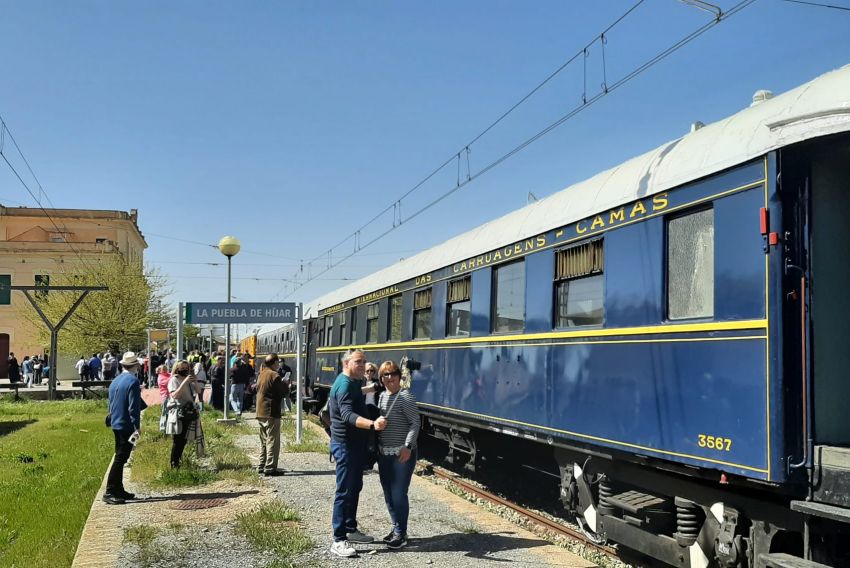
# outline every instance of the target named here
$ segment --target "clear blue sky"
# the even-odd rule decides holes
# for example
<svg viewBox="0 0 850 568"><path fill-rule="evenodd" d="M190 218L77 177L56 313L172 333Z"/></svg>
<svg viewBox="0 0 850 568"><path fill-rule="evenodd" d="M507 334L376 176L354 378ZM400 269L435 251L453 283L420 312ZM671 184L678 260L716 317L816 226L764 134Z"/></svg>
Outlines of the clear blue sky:
<svg viewBox="0 0 850 568"><path fill-rule="evenodd" d="M622 13L632 2L513 1L197 2L27 1L0 0L0 111L56 207L140 210L140 224L150 246L145 258L170 278L174 301L225 300L225 267L190 263L220 263L225 259L216 250L161 236L213 243L228 233L241 238L244 250L234 260L234 297L240 301L266 301L284 296L282 279L293 277L298 259L317 256L391 202L469 140ZM763 87L779 93L850 62L850 13L773 0L759 0L417 219L286 299L308 301L344 283L336 278L357 278L526 204L527 191L542 197L682 135L694 120L715 121L748 106L752 92ZM707 13L673 0L649 0L607 36L606 61L610 82L710 18ZM581 100L581 66L570 68L472 148L469 165L476 170L573 107ZM455 184L458 171L453 165L404 204L404 215ZM6 205L35 204L4 163L0 163L0 202ZM601 81L598 43L588 59L588 92L593 95Z"/></svg>

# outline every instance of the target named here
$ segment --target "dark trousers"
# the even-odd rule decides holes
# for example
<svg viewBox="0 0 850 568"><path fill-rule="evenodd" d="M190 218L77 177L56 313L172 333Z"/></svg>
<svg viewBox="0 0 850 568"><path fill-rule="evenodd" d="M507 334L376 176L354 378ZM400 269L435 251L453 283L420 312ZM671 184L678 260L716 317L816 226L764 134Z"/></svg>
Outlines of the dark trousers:
<svg viewBox="0 0 850 568"><path fill-rule="evenodd" d="M330 448L336 464L336 490L333 504L332 523L334 541L347 540L347 534L357 530L357 511L359 503L359 497L363 484L363 464L365 460L366 448L364 443L342 443L332 440Z"/></svg>
<svg viewBox="0 0 850 568"><path fill-rule="evenodd" d="M417 453L415 448L407 462L401 463L398 455L380 455L378 459L380 481L383 489L385 501L393 526L394 533L406 536L409 516L409 506L408 491L417 459Z"/></svg>
<svg viewBox="0 0 850 568"><path fill-rule="evenodd" d="M188 430L193 424L193 420L189 419L183 419L182 424L182 433L173 435L173 442L171 452L170 463L172 468L178 468L180 464L187 441Z"/></svg>
<svg viewBox="0 0 850 568"><path fill-rule="evenodd" d="M123 469L130 456L133 446L129 441L132 431L125 431L113 430L115 441L115 453L112 465L108 474L105 495L119 496L125 491L123 485Z"/></svg>

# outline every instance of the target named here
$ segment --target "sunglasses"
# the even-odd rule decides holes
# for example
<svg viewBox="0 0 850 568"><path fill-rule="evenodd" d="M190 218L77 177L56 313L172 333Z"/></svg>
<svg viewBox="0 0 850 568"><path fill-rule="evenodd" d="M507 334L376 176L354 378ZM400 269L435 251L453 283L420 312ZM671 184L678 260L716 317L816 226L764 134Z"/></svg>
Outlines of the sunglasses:
<svg viewBox="0 0 850 568"><path fill-rule="evenodd" d="M392 372L394 373L386 373L382 375L381 374L382 378L390 378L394 376L400 376L400 373L396 372Z"/></svg>

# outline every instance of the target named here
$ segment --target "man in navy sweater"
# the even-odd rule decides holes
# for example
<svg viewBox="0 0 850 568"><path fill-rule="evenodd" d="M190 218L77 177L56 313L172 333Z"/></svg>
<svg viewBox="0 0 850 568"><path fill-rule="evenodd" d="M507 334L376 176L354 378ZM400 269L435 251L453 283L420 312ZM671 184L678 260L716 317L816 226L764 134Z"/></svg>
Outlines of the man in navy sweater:
<svg viewBox="0 0 850 568"><path fill-rule="evenodd" d="M331 421L331 450L336 466L336 489L332 513L333 541L331 552L342 557L352 557L357 553L350 543L363 544L371 543L374 539L358 530L357 515L359 496L363 483L363 467L366 457L368 431L382 431L386 425L386 418L380 417L373 421L366 417L365 397L362 391L366 360L364 352L357 349L349 349L343 357L343 371L336 379L329 394L329 406Z"/></svg>
<svg viewBox="0 0 850 568"><path fill-rule="evenodd" d="M140 428L140 414L142 406L140 384L137 375L139 363L135 352L126 352L120 362L123 372L111 382L109 389L109 417L115 440L115 455L109 472L103 501L111 505L124 504L126 499L134 499L135 495L126 491L123 485L123 470L138 437Z"/></svg>

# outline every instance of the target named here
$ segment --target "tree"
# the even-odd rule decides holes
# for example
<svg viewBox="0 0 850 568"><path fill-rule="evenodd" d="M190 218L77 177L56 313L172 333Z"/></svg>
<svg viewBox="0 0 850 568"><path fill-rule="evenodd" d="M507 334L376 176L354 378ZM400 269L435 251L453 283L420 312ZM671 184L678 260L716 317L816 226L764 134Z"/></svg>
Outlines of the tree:
<svg viewBox="0 0 850 568"><path fill-rule="evenodd" d="M111 349L117 352L143 349L146 343L146 329L153 327L174 327L173 316L164 306L165 282L155 270L143 270L115 255L96 262L88 261L85 266L79 264L65 272L51 276L51 285L103 285L109 287L109 291L91 292L64 326L59 335L59 351L68 354L87 354ZM37 293L35 301L53 323L59 322L80 293L68 292ZM27 304L22 304L20 315L29 321L38 331L38 339L46 345L49 341L49 332L33 308Z"/></svg>

